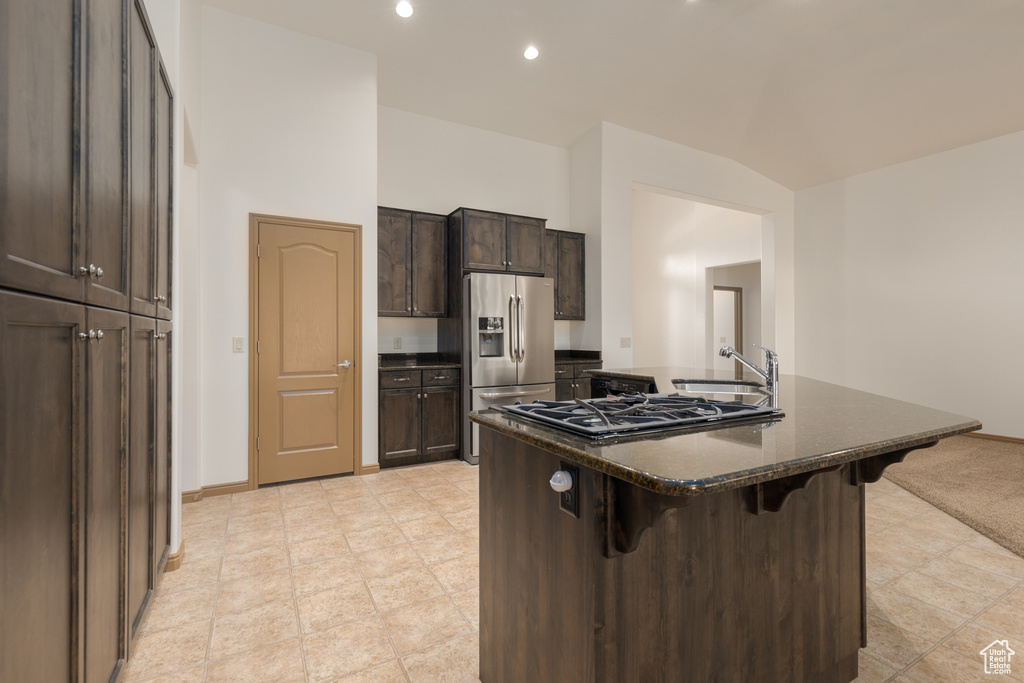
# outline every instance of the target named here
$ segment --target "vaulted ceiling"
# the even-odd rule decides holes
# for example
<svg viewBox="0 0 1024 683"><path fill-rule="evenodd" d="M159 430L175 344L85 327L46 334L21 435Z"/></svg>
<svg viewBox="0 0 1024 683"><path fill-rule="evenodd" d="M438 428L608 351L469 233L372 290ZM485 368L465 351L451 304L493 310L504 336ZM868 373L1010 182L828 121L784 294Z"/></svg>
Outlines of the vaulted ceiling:
<svg viewBox="0 0 1024 683"><path fill-rule="evenodd" d="M395 0L203 0L222 9L377 54L379 104L562 147L570 147L584 132L603 120L730 158L796 190L1024 129L1024 3L1020 0L581 0L411 0L416 12L407 20L395 14ZM531 43L541 51L536 61L525 61L522 52Z"/></svg>

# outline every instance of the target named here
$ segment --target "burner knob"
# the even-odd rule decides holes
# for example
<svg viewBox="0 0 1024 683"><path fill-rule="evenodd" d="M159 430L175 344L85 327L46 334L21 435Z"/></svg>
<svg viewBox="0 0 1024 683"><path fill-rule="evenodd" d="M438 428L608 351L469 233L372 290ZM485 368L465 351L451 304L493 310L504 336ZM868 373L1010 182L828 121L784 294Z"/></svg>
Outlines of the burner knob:
<svg viewBox="0 0 1024 683"><path fill-rule="evenodd" d="M550 480L550 484L553 490L560 493L570 490L573 486L573 479L571 473L563 470L559 470L553 474Z"/></svg>

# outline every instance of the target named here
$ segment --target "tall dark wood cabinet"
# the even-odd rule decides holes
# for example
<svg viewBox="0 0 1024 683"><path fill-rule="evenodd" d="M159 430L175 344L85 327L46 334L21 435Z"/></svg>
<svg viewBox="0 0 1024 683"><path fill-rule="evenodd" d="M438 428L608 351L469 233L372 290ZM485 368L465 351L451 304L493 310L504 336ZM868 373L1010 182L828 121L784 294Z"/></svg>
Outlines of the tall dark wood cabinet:
<svg viewBox="0 0 1024 683"><path fill-rule="evenodd" d="M170 382L173 131L173 97L142 0L15 0L0 4L0 112L0 153L5 159L0 176L0 680L105 683L115 680L131 649L131 639L169 550L170 504Z"/></svg>
<svg viewBox="0 0 1024 683"><path fill-rule="evenodd" d="M446 238L446 216L380 207L378 211L378 315L384 317L442 317L446 316L447 291L446 269L447 261Z"/></svg>

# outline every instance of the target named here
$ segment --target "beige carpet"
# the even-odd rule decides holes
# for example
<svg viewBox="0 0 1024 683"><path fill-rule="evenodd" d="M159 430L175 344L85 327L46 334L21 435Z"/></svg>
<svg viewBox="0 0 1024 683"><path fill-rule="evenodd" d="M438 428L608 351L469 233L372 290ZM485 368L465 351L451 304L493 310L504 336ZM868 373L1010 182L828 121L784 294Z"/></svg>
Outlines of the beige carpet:
<svg viewBox="0 0 1024 683"><path fill-rule="evenodd" d="M1024 558L1024 445L960 436L943 440L933 448L911 452L904 461L888 468L883 476L947 513L1018 555Z"/></svg>

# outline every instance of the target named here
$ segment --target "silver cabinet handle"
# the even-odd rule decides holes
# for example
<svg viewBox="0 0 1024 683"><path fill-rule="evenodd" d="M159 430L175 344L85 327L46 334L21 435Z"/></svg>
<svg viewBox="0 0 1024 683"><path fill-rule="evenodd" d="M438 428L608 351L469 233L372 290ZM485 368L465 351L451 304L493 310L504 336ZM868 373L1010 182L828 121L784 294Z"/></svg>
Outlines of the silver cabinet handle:
<svg viewBox="0 0 1024 683"><path fill-rule="evenodd" d="M418 307L415 307L414 305L413 310L414 312L418 312Z"/></svg>
<svg viewBox="0 0 1024 683"><path fill-rule="evenodd" d="M411 311L411 307L407 307L407 312Z"/></svg>
<svg viewBox="0 0 1024 683"><path fill-rule="evenodd" d="M449 379L449 377L444 375L439 375L432 378L435 380L442 380Z"/></svg>
<svg viewBox="0 0 1024 683"><path fill-rule="evenodd" d="M159 333L154 335L155 340L163 340L167 338L167 334L165 333Z"/></svg>
<svg viewBox="0 0 1024 683"><path fill-rule="evenodd" d="M104 273L103 269L91 263L88 267L82 266L79 269L79 273L84 276L93 277L97 279L102 278Z"/></svg>
<svg viewBox="0 0 1024 683"><path fill-rule="evenodd" d="M157 295L153 297L153 300L158 303L164 303L168 300L165 296Z"/></svg>
<svg viewBox="0 0 1024 683"><path fill-rule="evenodd" d="M100 330L95 330L91 329L86 332L82 332L78 333L78 338L80 341L99 342L104 338L104 333Z"/></svg>
<svg viewBox="0 0 1024 683"><path fill-rule="evenodd" d="M85 332L79 332L77 336L78 340L81 341L85 341L89 339L89 334Z"/></svg>
<svg viewBox="0 0 1024 683"><path fill-rule="evenodd" d="M102 330L96 330L95 333L95 339L97 342L101 342L104 338L104 334Z"/></svg>
<svg viewBox="0 0 1024 683"><path fill-rule="evenodd" d="M406 382L410 381L410 378L406 377L398 377L400 378L395 378L391 381L402 382Z"/></svg>
<svg viewBox="0 0 1024 683"><path fill-rule="evenodd" d="M346 360L341 363L335 364L335 367L339 367L347 369L351 366L351 362L348 360ZM409 378L405 378L406 380Z"/></svg>

